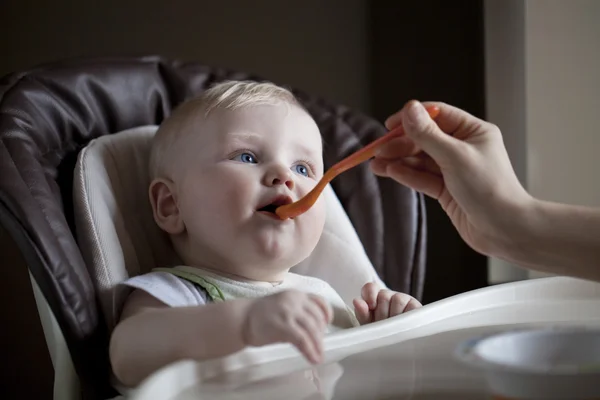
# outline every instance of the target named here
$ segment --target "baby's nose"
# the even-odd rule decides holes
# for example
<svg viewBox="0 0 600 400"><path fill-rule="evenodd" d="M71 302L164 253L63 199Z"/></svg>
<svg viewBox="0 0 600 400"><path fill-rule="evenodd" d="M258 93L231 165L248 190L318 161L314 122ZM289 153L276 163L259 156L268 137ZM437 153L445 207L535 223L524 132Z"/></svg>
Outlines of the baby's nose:
<svg viewBox="0 0 600 400"><path fill-rule="evenodd" d="M289 189L293 189L294 185L293 177L291 171L287 168L279 167L275 167L267 174L265 183L270 186L286 185Z"/></svg>

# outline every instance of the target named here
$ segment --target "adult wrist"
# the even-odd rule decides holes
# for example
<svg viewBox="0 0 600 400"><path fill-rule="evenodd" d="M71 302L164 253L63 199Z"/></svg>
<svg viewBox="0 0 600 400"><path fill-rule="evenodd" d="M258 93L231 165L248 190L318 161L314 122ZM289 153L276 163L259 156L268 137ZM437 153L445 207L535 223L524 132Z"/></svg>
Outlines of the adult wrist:
<svg viewBox="0 0 600 400"><path fill-rule="evenodd" d="M528 195L519 201L509 203L504 213L499 216L501 222L499 224L500 228L496 236L493 240L497 243L493 256L518 264L526 262L528 255L537 242L536 238L539 227L542 202L534 197Z"/></svg>

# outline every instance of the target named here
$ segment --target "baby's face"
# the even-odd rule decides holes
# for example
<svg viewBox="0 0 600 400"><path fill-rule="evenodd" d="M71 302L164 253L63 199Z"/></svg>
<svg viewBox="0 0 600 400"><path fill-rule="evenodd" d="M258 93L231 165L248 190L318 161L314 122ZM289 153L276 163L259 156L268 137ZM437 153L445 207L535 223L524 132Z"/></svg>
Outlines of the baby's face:
<svg viewBox="0 0 600 400"><path fill-rule="evenodd" d="M313 119L302 110L294 106L282 104L254 106L233 111L215 110L207 118L194 125L194 131L184 139L177 176L178 205L191 246L186 252L199 264L254 279L272 279L307 257L315 247L321 235L325 219L324 203L321 199L307 212L292 220L280 220L274 213L275 205L296 201L312 189L323 175L322 144L319 130Z"/></svg>

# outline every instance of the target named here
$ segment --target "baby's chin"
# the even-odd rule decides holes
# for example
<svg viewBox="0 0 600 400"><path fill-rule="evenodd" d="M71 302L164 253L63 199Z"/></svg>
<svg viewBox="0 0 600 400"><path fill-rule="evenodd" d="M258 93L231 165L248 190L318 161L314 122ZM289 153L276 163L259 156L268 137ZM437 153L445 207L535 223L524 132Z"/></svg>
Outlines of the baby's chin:
<svg viewBox="0 0 600 400"><path fill-rule="evenodd" d="M238 251L235 257L235 264L237 264L242 268L258 269L275 273L288 270L308 257L313 249L305 246L301 246L283 245L279 243L254 243L254 247L243 249L247 251Z"/></svg>
<svg viewBox="0 0 600 400"><path fill-rule="evenodd" d="M258 230L252 238L252 242L248 249L253 252L259 257L269 260L288 260L292 263L299 262L310 255L318 243L320 236L319 232L304 232L298 231L281 233L268 230Z"/></svg>
<svg viewBox="0 0 600 400"><path fill-rule="evenodd" d="M282 268L290 268L301 260L307 257L310 252L304 251L300 248L291 246L283 246L270 244L270 245L259 246L245 259L253 259L257 263Z"/></svg>

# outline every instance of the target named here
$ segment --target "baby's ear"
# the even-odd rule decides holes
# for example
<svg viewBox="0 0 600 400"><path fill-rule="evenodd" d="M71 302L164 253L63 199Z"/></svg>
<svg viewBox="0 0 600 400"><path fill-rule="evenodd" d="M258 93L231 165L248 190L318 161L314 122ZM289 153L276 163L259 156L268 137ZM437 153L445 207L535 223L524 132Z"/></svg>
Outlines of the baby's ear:
<svg viewBox="0 0 600 400"><path fill-rule="evenodd" d="M184 231L185 227L178 208L175 187L172 181L163 178L159 178L152 181L149 188L149 195L153 213L154 219L158 226L166 232L172 235L180 234Z"/></svg>

